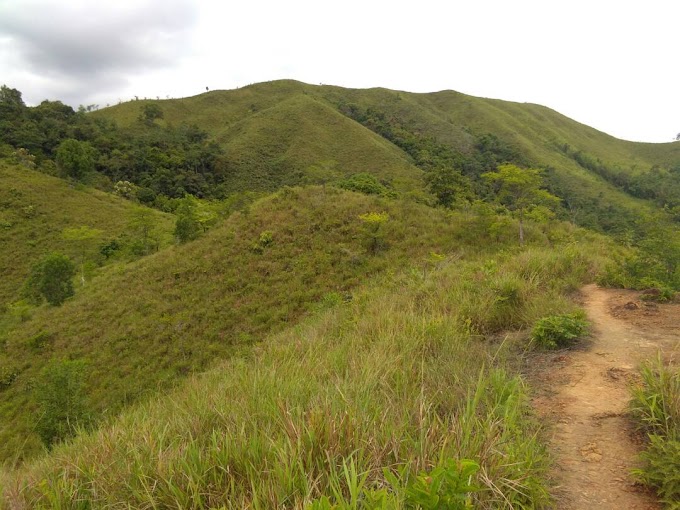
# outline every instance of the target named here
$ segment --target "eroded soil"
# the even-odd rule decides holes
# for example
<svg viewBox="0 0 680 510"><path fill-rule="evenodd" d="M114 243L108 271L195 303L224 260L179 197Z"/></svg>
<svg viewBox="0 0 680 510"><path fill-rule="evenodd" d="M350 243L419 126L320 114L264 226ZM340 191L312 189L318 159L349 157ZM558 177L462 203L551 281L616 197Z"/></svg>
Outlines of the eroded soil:
<svg viewBox="0 0 680 510"><path fill-rule="evenodd" d="M557 508L566 510L599 509L631 510L660 508L652 495L634 482L629 472L636 466L636 456L642 446L642 440L635 431L627 413L630 385L637 376L637 368L642 361L654 358L661 352L666 361L680 356L680 304L658 305L642 301L638 292L603 289L591 284L583 289L583 305L592 324L592 337L576 348L542 356L533 377L536 394L534 404L538 414L552 424L549 444L555 460L552 477L556 485Z"/></svg>

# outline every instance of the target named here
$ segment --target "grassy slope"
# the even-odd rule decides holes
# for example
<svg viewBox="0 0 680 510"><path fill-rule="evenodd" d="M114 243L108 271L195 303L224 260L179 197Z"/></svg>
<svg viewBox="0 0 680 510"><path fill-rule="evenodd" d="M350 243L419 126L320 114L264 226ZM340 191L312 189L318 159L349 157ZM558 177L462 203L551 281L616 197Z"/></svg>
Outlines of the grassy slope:
<svg viewBox="0 0 680 510"><path fill-rule="evenodd" d="M61 234L64 228L85 226L102 230L101 241L116 237L125 231L133 205L129 201L88 188L75 188L66 181L30 170L0 162L0 246L0 265L3 269L0 285L0 306L19 298L19 292L33 264L50 251L60 251L73 257L77 254L73 244L62 239ZM151 211L161 229L169 233L173 226L171 217L156 211Z"/></svg>
<svg viewBox="0 0 680 510"><path fill-rule="evenodd" d="M451 222L443 212L406 202L389 201L328 188L313 187L299 191L286 190L271 198L260 201L246 214L238 213L194 243L170 248L132 264L111 266L60 308L43 307L35 311L31 319L16 326L8 335L0 360L20 373L11 386L0 393L0 458L7 460L21 451L34 452L39 449L39 439L29 431L35 406L30 388L34 377L49 358L67 356L88 361L91 403L97 415L113 413L139 396L191 372L205 368L213 359L233 354L236 348L259 340L268 333L294 322L328 292L346 293L372 275L407 264L420 265L432 252L449 253L457 249L461 235L473 236L466 242L492 242L483 224L476 235L459 222ZM392 247L380 256L367 256L359 215L371 211L387 211L391 217L385 227L385 237ZM273 242L258 251L253 249L263 232L271 230ZM51 339L44 348L32 347L29 340L42 333ZM545 242L544 234L535 231L534 240ZM508 230L506 240L514 243L515 232Z"/></svg>
<svg viewBox="0 0 680 510"><path fill-rule="evenodd" d="M511 325L522 328L546 313L562 312L573 308L563 294L593 276L602 245L588 241L560 250L533 248L514 254L492 253L492 260L474 257L468 263L455 258L435 269L389 278L360 291L350 305L339 305L303 326L289 329L257 347L252 358L232 359L217 369L191 380L167 397L133 409L97 433L82 438L6 478L1 500L7 508L89 505L92 509L115 506L180 508L299 508L322 495L338 491L332 499L349 498L351 484L342 473L343 463L350 463L366 480L366 488L389 487L382 470L387 467L403 485L416 472L442 464L448 459L473 458L483 467L473 482L483 488L473 497L477 508L523 507L546 503L546 490L541 478L546 461L526 414L526 398L521 381L508 374L508 341L501 346L474 336L476 331ZM386 508L404 508L404 493L391 488ZM500 368L480 378L483 366ZM506 289L512 289L512 300L498 298ZM451 218L462 227L466 218Z"/></svg>
<svg viewBox="0 0 680 510"><path fill-rule="evenodd" d="M275 189L287 184L292 185L302 182L321 183L359 172L372 173L382 180L389 181L399 190L409 190L418 187L421 172L411 164L406 156L382 138L340 114L325 103L304 94L298 94L291 97L272 107L256 113L238 122L217 137L225 149L229 173L230 188L239 190L262 189Z"/></svg>
<svg viewBox="0 0 680 510"><path fill-rule="evenodd" d="M553 168L553 179L567 193L570 204L597 215L616 215L625 210L632 218L649 206L645 201L634 199L575 162L558 148L565 144L620 172L645 171L655 164L666 165L677 164L680 160L680 143L648 144L622 141L581 124L545 107L469 96L451 91L423 94L377 89L356 90L330 86L315 86L289 80L257 84L230 91L216 91L189 98L161 102L166 122L195 122L223 144L228 155L234 188L255 187L271 189L287 183L315 182L359 171L370 171L384 178L392 176L400 189L408 189L418 181L420 172L408 164L408 157L390 144L378 143L372 133L353 122L341 121L332 109L342 103L358 105L362 109L374 108L400 120L401 124L464 152L471 150L474 134L492 133L515 145L536 165ZM144 102L139 100L96 112L125 124L135 121ZM585 224L598 224L599 218L592 218Z"/></svg>

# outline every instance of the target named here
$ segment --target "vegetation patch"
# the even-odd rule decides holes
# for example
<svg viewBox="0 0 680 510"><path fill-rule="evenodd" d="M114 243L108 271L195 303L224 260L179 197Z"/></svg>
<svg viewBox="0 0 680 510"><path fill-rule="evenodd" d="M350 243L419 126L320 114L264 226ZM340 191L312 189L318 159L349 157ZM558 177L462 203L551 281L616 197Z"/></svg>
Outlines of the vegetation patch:
<svg viewBox="0 0 680 510"><path fill-rule="evenodd" d="M680 371L665 365L660 358L644 365L640 371L641 382L632 389L631 410L640 427L647 435L649 441L645 450L640 456L644 466L634 472L640 481L656 490L662 502L672 509L676 508L680 497Z"/></svg>
<svg viewBox="0 0 680 510"><path fill-rule="evenodd" d="M578 311L578 313L554 315L542 318L537 321L533 327L531 335L532 341L541 348L554 349L569 347L578 339L582 337L588 330L588 324L583 313Z"/></svg>

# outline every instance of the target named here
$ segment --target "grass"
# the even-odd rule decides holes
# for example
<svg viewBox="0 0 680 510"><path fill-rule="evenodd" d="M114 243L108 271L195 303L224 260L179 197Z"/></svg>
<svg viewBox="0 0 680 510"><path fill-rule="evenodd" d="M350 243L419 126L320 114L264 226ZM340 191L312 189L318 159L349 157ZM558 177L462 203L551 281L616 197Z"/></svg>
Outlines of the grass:
<svg viewBox="0 0 680 510"><path fill-rule="evenodd" d="M52 359L66 358L86 360L89 409L97 421L116 414L120 409L226 357L249 351L250 345L293 324L312 311L338 301L351 300L354 290L377 275L409 266L420 275L433 269L440 257L455 256L463 259L503 247L516 247L514 226L491 236L489 227L494 217L439 211L410 202L374 197L328 188L286 189L238 213L196 241L171 248L132 263L108 266L63 306L21 309L21 317L4 336L0 353L0 367L13 375L10 384L0 392L0 416L5 425L0 430L0 459L9 463L38 452L43 448L33 429L37 406L31 386L43 366ZM520 317L506 318L504 281L497 281L498 303L468 301L463 305L470 315L468 330L481 333L520 323ZM575 239L585 234L565 224L527 226L527 236L534 245L547 245L559 237ZM380 225L380 250L373 252L375 232L368 232L360 215L387 212L389 220ZM524 301L532 290L520 281L516 294ZM551 278L538 268L528 276L534 280ZM50 341L37 349L32 339L45 337ZM478 309L489 316L481 324L476 318Z"/></svg>
<svg viewBox="0 0 680 510"><path fill-rule="evenodd" d="M6 508L94 508L117 507L154 508L302 508L327 502L345 508L378 508L368 502L382 500L390 508L406 508L420 473L437 473L466 458L480 466L469 482L480 489L467 495L477 508L541 507L550 503L543 477L548 461L527 403L527 389L517 373L517 358L524 345L488 336L509 324L525 329L542 315L573 311L568 295L575 285L592 279L599 268L601 244L588 242L558 252L539 246L495 256L478 255L468 261L452 256L423 272L422 268L383 276L356 293L352 302L336 305L258 344L245 356L231 358L205 374L191 377L173 392L130 409L96 432L87 434L6 476L1 499ZM509 302L499 290L514 282L518 297Z"/></svg>
<svg viewBox="0 0 680 510"><path fill-rule="evenodd" d="M101 231L101 241L117 237L125 232L134 207L133 203L114 196L81 186L75 186L63 180L0 161L0 238L5 248L0 250L0 266L4 267L0 284L0 307L11 303L20 298L20 292L33 264L52 251L60 251L74 258L79 256L77 245L64 239L61 234L64 229L86 226ZM154 222L167 235L173 228L173 217L154 211L150 211Z"/></svg>
<svg viewBox="0 0 680 510"><path fill-rule="evenodd" d="M674 509L680 508L680 423L680 373L677 369L667 365L660 358L641 367L641 383L633 387L632 394L631 410L641 429L647 434L648 444L640 456L644 466L634 472L639 480L654 489L667 508Z"/></svg>

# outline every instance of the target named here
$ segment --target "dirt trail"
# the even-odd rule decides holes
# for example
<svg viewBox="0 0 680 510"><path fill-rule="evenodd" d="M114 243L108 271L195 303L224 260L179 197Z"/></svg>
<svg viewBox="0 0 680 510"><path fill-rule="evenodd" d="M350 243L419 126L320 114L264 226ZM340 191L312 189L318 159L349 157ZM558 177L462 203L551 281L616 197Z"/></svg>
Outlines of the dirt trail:
<svg viewBox="0 0 680 510"><path fill-rule="evenodd" d="M536 411L554 424L550 444L556 461L552 476L558 485L556 492L557 507L564 510L599 509L631 510L660 508L655 502L655 498L636 485L629 475L640 446L626 413L629 398L628 385L635 376L640 361L655 357L660 349L667 354L677 350L680 337L680 305L657 305L643 303L636 292L607 290L591 285L583 289L583 303L593 327L592 339L577 349L545 356L537 375L537 388L543 388L535 400Z"/></svg>

